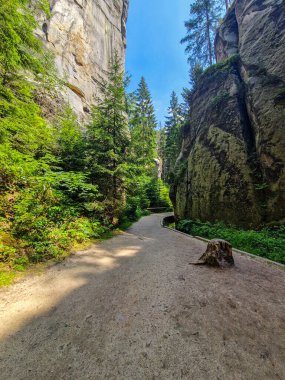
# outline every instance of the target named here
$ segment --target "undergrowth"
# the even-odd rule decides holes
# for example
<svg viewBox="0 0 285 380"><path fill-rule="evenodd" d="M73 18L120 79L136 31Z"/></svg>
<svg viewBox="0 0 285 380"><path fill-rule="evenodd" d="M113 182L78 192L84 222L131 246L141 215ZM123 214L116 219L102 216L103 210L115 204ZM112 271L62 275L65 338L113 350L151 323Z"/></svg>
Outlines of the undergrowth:
<svg viewBox="0 0 285 380"><path fill-rule="evenodd" d="M196 236L200 236L209 239L220 238L229 241L233 247L280 263L285 264L285 226L265 228L258 230L246 230L226 225L220 222L214 223L210 223L208 222L204 223L198 220L183 220L178 222L176 228L181 231Z"/></svg>
<svg viewBox="0 0 285 380"><path fill-rule="evenodd" d="M2 287L10 285L14 280L17 275L17 272L15 271L0 270L0 287Z"/></svg>
<svg viewBox="0 0 285 380"><path fill-rule="evenodd" d="M127 117L127 98L122 68L116 52L110 65L107 82L102 87L102 98L92 109L89 120L83 127L67 103L60 103L62 111L57 110L47 121L44 117L45 113L38 101L37 94L42 92L49 98L57 97L63 82L58 76L52 56L47 53L34 32L38 25L34 15L43 11L48 19L51 14L48 0L40 0L33 5L27 0L0 1L0 286L9 285L18 274L44 263L63 260L70 252L98 239L109 238L118 227L124 229L144 214L144 210L154 205L169 207L170 203L167 187L158 180L154 159L151 155L142 163L137 154L131 154L134 146L141 146L141 137L136 135L138 142L134 143L135 135L131 140ZM154 147L156 135L153 130L152 136Z"/></svg>

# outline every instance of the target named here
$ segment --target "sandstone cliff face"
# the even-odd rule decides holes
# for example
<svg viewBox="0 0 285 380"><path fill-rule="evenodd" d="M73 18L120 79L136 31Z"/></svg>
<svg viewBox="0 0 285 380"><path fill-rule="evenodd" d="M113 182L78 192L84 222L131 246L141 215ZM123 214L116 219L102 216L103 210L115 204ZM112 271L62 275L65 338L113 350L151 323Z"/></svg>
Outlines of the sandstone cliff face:
<svg viewBox="0 0 285 380"><path fill-rule="evenodd" d="M105 76L113 51L117 50L123 64L126 44L126 24L129 0L50 0L51 17L47 19L42 16L38 17L42 29L36 33L44 42L48 50L54 53L58 71L67 84L64 97L71 105L81 119L87 116L91 105L95 103L99 94L99 84Z"/></svg>
<svg viewBox="0 0 285 380"><path fill-rule="evenodd" d="M285 222L285 41L285 0L237 0L218 31L215 45L218 64L203 75L192 97L191 125L185 129L183 147L177 167L177 177L172 193L177 218L200 218L204 220L223 220L229 223L245 226L257 226L263 223Z"/></svg>

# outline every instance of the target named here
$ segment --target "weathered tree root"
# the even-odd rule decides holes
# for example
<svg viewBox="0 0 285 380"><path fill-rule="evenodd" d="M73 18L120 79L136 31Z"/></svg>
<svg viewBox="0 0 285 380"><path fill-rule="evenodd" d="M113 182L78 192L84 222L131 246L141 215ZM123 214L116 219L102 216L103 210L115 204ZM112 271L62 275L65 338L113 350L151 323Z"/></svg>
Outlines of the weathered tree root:
<svg viewBox="0 0 285 380"><path fill-rule="evenodd" d="M198 261L190 264L193 265L205 265L217 267L230 267L234 265L234 259L232 253L232 248L231 244L224 240L218 239L214 239L209 242L207 248L206 252L202 255Z"/></svg>

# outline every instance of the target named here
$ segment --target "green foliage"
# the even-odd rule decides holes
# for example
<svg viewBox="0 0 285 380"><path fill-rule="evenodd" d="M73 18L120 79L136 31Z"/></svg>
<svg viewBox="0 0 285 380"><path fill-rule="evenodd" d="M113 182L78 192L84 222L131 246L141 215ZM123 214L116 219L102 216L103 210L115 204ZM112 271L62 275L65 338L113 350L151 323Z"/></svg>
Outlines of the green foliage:
<svg viewBox="0 0 285 380"><path fill-rule="evenodd" d="M210 66L205 70L201 76L201 79L204 79L214 75L215 73L220 72L231 72L231 71L236 65L239 61L240 60L240 56L239 54L235 54L230 57L216 64Z"/></svg>
<svg viewBox="0 0 285 380"><path fill-rule="evenodd" d="M191 68L190 73L190 82L194 91L195 87L196 88L200 80L203 73L203 68L201 64L197 63L195 63L195 65Z"/></svg>
<svg viewBox="0 0 285 380"><path fill-rule="evenodd" d="M216 31L221 14L222 9L220 0L195 0L190 6L190 18L185 23L185 25L187 32L186 36L180 42L187 45L185 51L188 56L188 61L192 67L199 62L204 67L213 64L215 55L214 52L214 42Z"/></svg>
<svg viewBox="0 0 285 380"><path fill-rule="evenodd" d="M269 185L266 183L262 183L260 184L255 184L255 188L257 191L261 191L265 190L269 188Z"/></svg>
<svg viewBox="0 0 285 380"><path fill-rule="evenodd" d="M40 42L34 35L36 24L33 14L44 11L50 17L48 0L37 1L31 8L28 1L9 0L0 4L0 263L0 286L9 284L17 272L24 271L30 264L48 260L60 260L68 254L74 245L105 236L107 232L120 222L126 226L132 221L137 220L154 201L151 194L158 185L157 172L155 164L156 126L151 98L146 86L142 83L138 93L140 105L136 105L136 132L131 143L127 115L128 106L122 67L115 52L106 81L102 83L102 97L93 109L90 123L86 126L80 126L74 113L68 107L48 122L42 116L41 108L36 102L35 91L41 89L51 96L55 93L58 82L52 56L44 52ZM169 204L167 190L160 184L155 200L159 204ZM146 143L143 150L138 149L143 135Z"/></svg>
<svg viewBox="0 0 285 380"><path fill-rule="evenodd" d="M97 238L107 229L102 223L102 208L98 199L99 195L97 186L89 181L89 177L84 172L86 164L83 155L85 142L76 119L70 109L66 110L54 120L54 125L49 124L41 117L41 110L34 100L35 77L40 87L48 88L55 75L52 57L42 51L40 42L33 34L36 23L26 1L15 0L0 4L0 129L0 263L11 266L18 271L22 271L30 263L65 256L75 242L80 243L89 239ZM8 274L3 274L2 278L10 278ZM41 4L47 6L47 2Z"/></svg>
<svg viewBox="0 0 285 380"><path fill-rule="evenodd" d="M50 19L51 15L51 12L49 0L38 0L34 5L35 7L41 11L43 11L47 18Z"/></svg>
<svg viewBox="0 0 285 380"><path fill-rule="evenodd" d="M33 32L36 27L36 22L28 6L29 2L28 0L8 0L0 2L0 73L4 83L6 84L15 74L18 70L27 69L37 72L42 72L43 68L41 62L38 58L42 50L40 41L35 36Z"/></svg>
<svg viewBox="0 0 285 380"><path fill-rule="evenodd" d="M166 135L166 139L164 156L165 156L163 172L164 180L169 183L174 169L174 167L180 151L182 142L182 128L184 121L184 117L181 106L178 101L178 98L175 92L172 92L171 96L170 105L168 109L168 115L166 118L165 129Z"/></svg>
<svg viewBox="0 0 285 380"><path fill-rule="evenodd" d="M162 208L166 211L170 211L172 208L171 202L169 198L169 189L162 181L157 178L153 177L145 177L141 176L136 179L140 182L133 185L137 186L133 189L132 194L127 193L127 199L125 211L122 220L123 222L130 221L135 221L139 219L142 215L148 215L147 209L152 209L154 210Z"/></svg>
<svg viewBox="0 0 285 380"><path fill-rule="evenodd" d="M54 148L54 154L58 159L57 161L62 170L67 171L83 171L85 164L84 157L86 145L83 135L80 129L80 126L75 115L71 109L67 107L62 114L57 116L53 122L54 126L54 134L56 134L56 140L57 144Z"/></svg>
<svg viewBox="0 0 285 380"><path fill-rule="evenodd" d="M41 110L34 100L34 92L35 88L30 79L31 76L44 75L46 71L44 55L39 41L34 35L33 31L36 24L26 1L9 1L0 4L0 131L0 193L9 190L28 185L30 176L46 170L53 139L52 134L52 128L41 118Z"/></svg>
<svg viewBox="0 0 285 380"><path fill-rule="evenodd" d="M211 107L217 108L223 104L230 96L229 92L225 91L221 91L217 96L213 97L210 100L210 104L213 106Z"/></svg>
<svg viewBox="0 0 285 380"><path fill-rule="evenodd" d="M132 103L129 108L129 121L131 136L130 156L131 154L134 160L140 165L145 167L149 167L153 166L154 160L157 156L156 147L156 132L157 124L150 92L144 78L142 77L137 90L133 96Z"/></svg>
<svg viewBox="0 0 285 380"><path fill-rule="evenodd" d="M14 279L15 279L16 275L16 273L15 272L1 271L0 269L0 288L12 284Z"/></svg>
<svg viewBox="0 0 285 380"><path fill-rule="evenodd" d="M127 194L126 201L125 216L130 220L135 220L139 217L143 210L146 210L150 205L150 201L146 193L146 189L149 183L153 179L150 176L142 174L140 170L131 170L130 165L126 184Z"/></svg>
<svg viewBox="0 0 285 380"><path fill-rule="evenodd" d="M13 247L9 245L5 245L2 241L0 244L0 262L8 262L12 261L13 258L14 260L17 252L16 248Z"/></svg>
<svg viewBox="0 0 285 380"><path fill-rule="evenodd" d="M91 184L85 183L85 178L83 174L69 173L52 173L45 177L34 178L29 186L16 195L12 203L5 210L10 216L10 223L2 223L2 230L10 239L9 245L0 244L0 261L13 263L14 267L19 270L19 265L23 266L28 262L37 262L66 255L74 242L80 243L89 239L96 238L105 230L95 218L95 212L91 218L85 202L95 202L97 195L97 188ZM1 240L5 242L5 236L1 235Z"/></svg>
<svg viewBox="0 0 285 380"><path fill-rule="evenodd" d="M169 198L169 188L164 184L162 180L152 179L148 184L146 191L147 197L150 201L150 208L158 208L162 207L167 209L165 210L171 210L172 207L171 202Z"/></svg>
<svg viewBox="0 0 285 380"><path fill-rule="evenodd" d="M162 158L166 138L166 134L162 132L156 131L157 123L155 118L154 109L150 92L144 78L142 78L139 84L137 91L129 97L128 108L131 139L130 145L128 151L128 159L126 167L126 202L125 217L129 220L137 220L140 216L144 215L146 209L150 208L161 207L169 208L170 204L168 190L159 178L159 170L157 166L158 157Z"/></svg>
<svg viewBox="0 0 285 380"><path fill-rule="evenodd" d="M186 121L189 119L190 107L191 104L192 90L191 90L187 88L183 88L182 94L183 101L181 105L182 111L182 113Z"/></svg>
<svg viewBox="0 0 285 380"><path fill-rule="evenodd" d="M105 199L104 203L106 216L110 222L116 224L123 211L124 205L124 185L126 174L126 151L129 144L129 134L127 117L126 113L127 107L123 71L116 53L110 66L108 81L103 84L101 89L103 96L98 105L93 108L92 115L92 121L87 126L86 141L86 161L91 182L97 184L100 192Z"/></svg>
<svg viewBox="0 0 285 380"><path fill-rule="evenodd" d="M229 226L222 223L204 223L198 220L183 220L178 222L177 229L195 236L200 236L209 239L220 238L228 241L236 248L260 256L285 264L285 252L284 248L285 244L285 226L278 227L264 228L260 230L245 230Z"/></svg>

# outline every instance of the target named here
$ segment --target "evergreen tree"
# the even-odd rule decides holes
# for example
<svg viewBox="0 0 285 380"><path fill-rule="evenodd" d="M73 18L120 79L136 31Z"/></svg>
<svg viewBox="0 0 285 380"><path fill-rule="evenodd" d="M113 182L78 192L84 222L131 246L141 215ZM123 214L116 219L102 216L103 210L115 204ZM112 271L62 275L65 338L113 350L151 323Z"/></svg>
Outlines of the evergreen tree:
<svg viewBox="0 0 285 380"><path fill-rule="evenodd" d="M90 177L92 184L96 184L104 198L104 204L106 215L111 222L116 223L121 213L124 206L124 184L126 173L126 165L127 161L126 152L129 141L129 134L127 117L126 112L126 97L124 85L124 76L121 64L115 52L108 76L108 80L102 84L101 88L103 97L97 106L93 107L91 123L87 127L87 169L90 173Z"/></svg>
<svg viewBox="0 0 285 380"><path fill-rule="evenodd" d="M145 166L151 166L153 163L157 155L156 150L156 132L157 124L154 109L150 92L144 78L142 77L134 97L134 104L133 109L130 115L131 144L132 153L139 164Z"/></svg>
<svg viewBox="0 0 285 380"><path fill-rule="evenodd" d="M159 178L160 174L160 156L164 151L162 139L162 134L156 130L157 124L150 92L144 78L142 78L137 91L129 96L129 115L131 138L131 143L128 154L127 214L130 219L134 215L141 215L141 210L150 207L170 207L170 202L167 188Z"/></svg>
<svg viewBox="0 0 285 380"><path fill-rule="evenodd" d="M166 129L164 125L163 127L161 123L159 123L159 128L157 134L157 149L158 157L164 161L165 157L166 138Z"/></svg>
<svg viewBox="0 0 285 380"><path fill-rule="evenodd" d="M220 18L222 9L220 5L220 0L195 0L193 4L190 7L190 19L184 23L187 30L187 34L180 42L187 45L185 51L188 55L188 61L192 67L197 63L197 61L201 63L203 67L211 65L215 62L214 45L215 32Z"/></svg>
<svg viewBox="0 0 285 380"><path fill-rule="evenodd" d="M190 83L192 87L192 89L195 89L203 73L203 68L200 63L196 63L192 68L191 66L190 73Z"/></svg>
<svg viewBox="0 0 285 380"><path fill-rule="evenodd" d="M183 101L181 105L182 114L184 118L185 119L189 118L190 109L191 97L192 91L188 88L184 87L186 88L183 88L181 96L182 96Z"/></svg>
<svg viewBox="0 0 285 380"><path fill-rule="evenodd" d="M165 125L163 128L161 124L162 123L160 123L157 135L157 147L158 157L161 163L161 176L162 180L165 180L165 171L166 151L166 130Z"/></svg>
<svg viewBox="0 0 285 380"><path fill-rule="evenodd" d="M0 190L9 188L17 184L27 183L27 178L38 171L42 164L40 160L48 154L52 145L52 132L41 116L41 111L34 99L35 85L31 83L23 73L29 71L29 75L46 74L46 70L43 64L44 58L41 43L34 35L34 30L37 24L28 6L29 1L8 0L0 2L0 132Z"/></svg>
<svg viewBox="0 0 285 380"><path fill-rule="evenodd" d="M58 160L59 167L63 170L67 172L73 171L75 172L80 171L84 171L84 165L85 167L84 158L85 144L82 132L76 116L70 107L68 107L54 120L56 139L57 143L55 149L55 154Z"/></svg>
<svg viewBox="0 0 285 380"><path fill-rule="evenodd" d="M166 131L165 159L165 177L168 182L169 177L174 168L175 163L179 153L181 145L181 129L184 119L182 112L181 106L179 103L178 98L175 92L172 92L171 96L170 105L168 109L168 114L165 125Z"/></svg>
<svg viewBox="0 0 285 380"><path fill-rule="evenodd" d="M51 60L47 60L40 41L33 35L37 24L33 15L40 10L49 13L49 0L40 0L33 2L26 0L0 0L0 261L15 269L21 270L30 262L36 262L65 255L76 241L81 243L87 239L98 237L122 216L132 220L142 215L144 209L151 205L162 204L169 206L167 190L155 177L153 172L155 152L155 119L151 98L142 82L139 100L130 103L132 116L134 109L140 125L134 134L134 150L129 147L130 134L128 127L126 98L123 74L120 63L116 54L110 68L107 80L102 83L102 98L92 112L92 118L88 126L80 126L74 113L68 108L48 121L44 120L40 106L36 101L36 89L43 88L51 96L56 92L57 76ZM144 135L144 149L139 150L142 139ZM155 192L155 197L149 198Z"/></svg>
<svg viewBox="0 0 285 380"><path fill-rule="evenodd" d="M8 81L22 69L28 69L37 72L43 71L43 67L39 59L39 54L42 52L41 43L34 35L34 30L37 25L35 19L28 7L30 1L26 0L7 0L0 2L0 74L4 85Z"/></svg>

